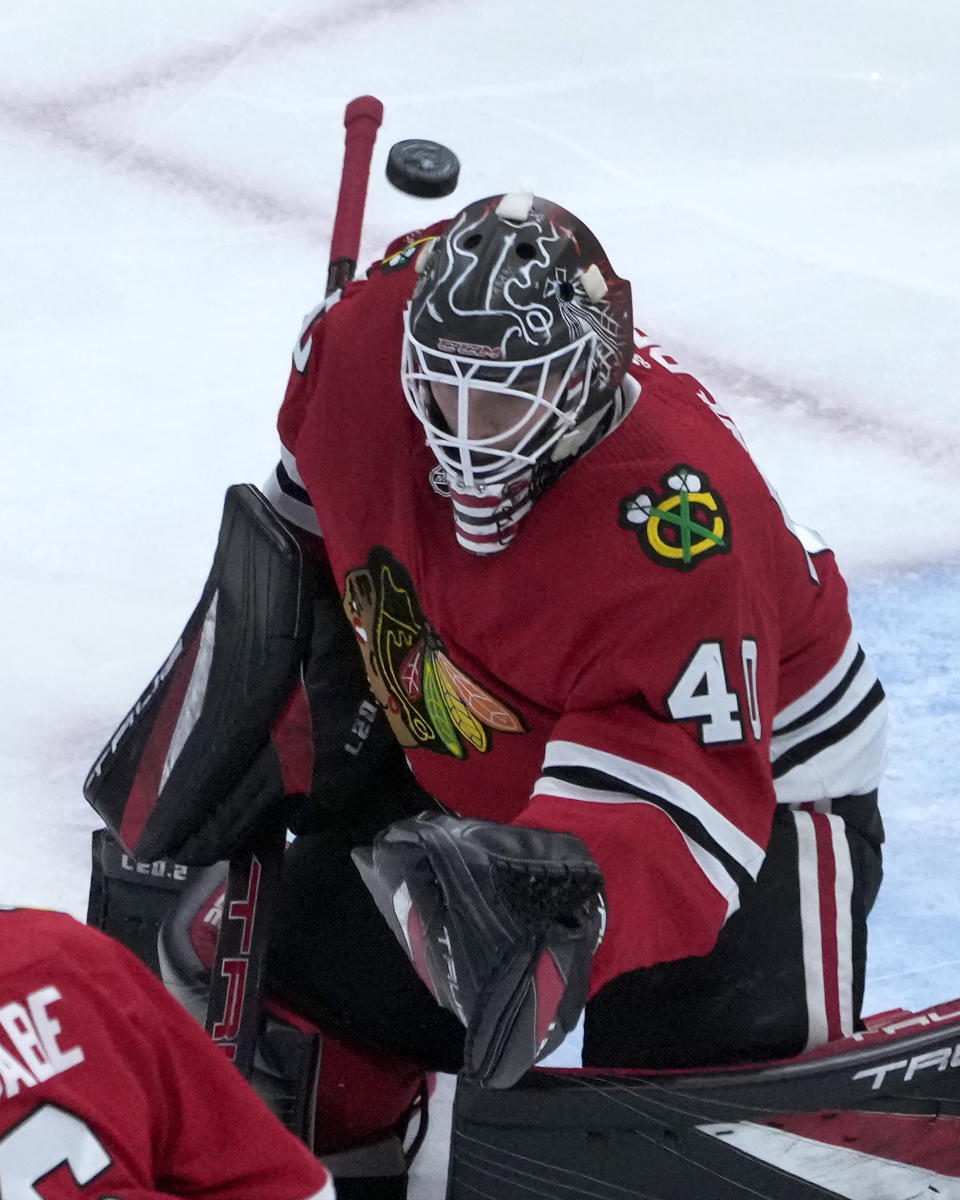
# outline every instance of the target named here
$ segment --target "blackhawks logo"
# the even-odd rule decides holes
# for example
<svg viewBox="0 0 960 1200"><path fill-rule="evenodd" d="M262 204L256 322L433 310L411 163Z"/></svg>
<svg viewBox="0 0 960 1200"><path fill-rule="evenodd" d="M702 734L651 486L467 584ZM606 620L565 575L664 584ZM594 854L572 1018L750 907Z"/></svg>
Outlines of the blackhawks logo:
<svg viewBox="0 0 960 1200"><path fill-rule="evenodd" d="M621 500L619 525L635 532L642 549L654 562L688 572L713 554L730 552L730 522L724 503L718 494L710 490L709 480L705 474L684 464L678 464L660 479L664 491L659 495L649 489L643 489Z"/></svg>
<svg viewBox="0 0 960 1200"><path fill-rule="evenodd" d="M382 273L389 273L403 269L413 261L424 244L434 239L422 237L405 245L387 258L380 262L379 267Z"/></svg>
<svg viewBox="0 0 960 1200"><path fill-rule="evenodd" d="M343 606L356 634L371 687L402 747L421 747L464 760L470 747L483 754L490 748L494 732L516 734L527 732L524 724L516 714L450 660L446 646L421 611L409 573L383 546L372 549L365 566L348 571L345 582Z"/></svg>

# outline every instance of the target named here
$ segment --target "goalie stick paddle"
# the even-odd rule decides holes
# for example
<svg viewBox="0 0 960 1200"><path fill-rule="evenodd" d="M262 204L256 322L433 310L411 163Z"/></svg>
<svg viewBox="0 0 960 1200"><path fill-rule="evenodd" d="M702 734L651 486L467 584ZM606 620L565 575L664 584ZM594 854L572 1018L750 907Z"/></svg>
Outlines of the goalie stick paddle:
<svg viewBox="0 0 960 1200"><path fill-rule="evenodd" d="M247 1079L253 1071L260 1012L260 1003L272 912L278 889L286 838L285 819L274 816L263 824L246 855L234 857L229 864L226 888L207 1005L205 1029Z"/></svg>
<svg viewBox="0 0 960 1200"><path fill-rule="evenodd" d="M285 820L267 820L246 853L235 855L229 863L226 891L207 1006L206 1029L248 1080L253 1072L260 1018L261 996L269 937L269 925L279 883L286 838ZM383 114L382 102L366 94L349 102L344 113L345 148L335 220L332 235L326 295L343 287L355 274L373 147Z"/></svg>

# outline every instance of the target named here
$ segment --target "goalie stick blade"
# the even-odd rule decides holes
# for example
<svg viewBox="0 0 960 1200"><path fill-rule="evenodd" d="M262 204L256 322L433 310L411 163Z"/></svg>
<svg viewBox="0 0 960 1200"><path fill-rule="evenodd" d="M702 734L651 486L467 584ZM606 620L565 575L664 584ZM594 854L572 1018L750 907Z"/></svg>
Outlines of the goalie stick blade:
<svg viewBox="0 0 960 1200"><path fill-rule="evenodd" d="M423 198L437 198L447 196L453 192L458 182L460 166L457 156L448 148L436 142L419 139L407 139L394 144L389 151L386 168L387 179L399 190L407 194Z"/></svg>

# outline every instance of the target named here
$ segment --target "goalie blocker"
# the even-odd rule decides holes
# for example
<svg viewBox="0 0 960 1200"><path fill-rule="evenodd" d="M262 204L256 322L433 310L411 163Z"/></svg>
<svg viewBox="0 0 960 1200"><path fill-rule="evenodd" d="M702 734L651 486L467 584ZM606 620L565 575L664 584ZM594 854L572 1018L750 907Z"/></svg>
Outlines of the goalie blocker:
<svg viewBox="0 0 960 1200"><path fill-rule="evenodd" d="M395 822L377 835L371 848L354 850L352 857L385 920L438 1002L457 1016L466 1028L463 1075L482 1086L508 1088L535 1063L556 1047L576 1024L587 998L591 960L602 936L604 916L603 876L584 844L571 834L458 818L444 814L423 813L412 819Z"/></svg>
<svg viewBox="0 0 960 1200"><path fill-rule="evenodd" d="M95 762L84 784L84 795L128 853L142 863L170 857L182 864L206 866L246 850L264 821L282 815L297 834L321 829L345 812L360 809L381 789L383 775L395 781L409 779L404 757L371 694L324 550L288 526L256 487L242 483L228 488L214 561L199 602L175 646Z"/></svg>
<svg viewBox="0 0 960 1200"><path fill-rule="evenodd" d="M245 483L228 488L214 562L200 600L170 655L122 722L92 768L84 784L84 795L132 857L145 861L167 857L204 866L227 857L248 838L284 794L282 771L270 739L271 725L288 699L300 671L309 640L308 564L298 542L257 489Z"/></svg>

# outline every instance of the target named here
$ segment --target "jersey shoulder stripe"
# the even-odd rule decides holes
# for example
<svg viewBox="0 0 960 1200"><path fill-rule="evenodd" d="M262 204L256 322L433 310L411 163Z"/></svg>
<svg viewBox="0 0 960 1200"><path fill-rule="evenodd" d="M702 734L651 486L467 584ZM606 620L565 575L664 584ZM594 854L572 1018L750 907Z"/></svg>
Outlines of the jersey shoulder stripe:
<svg viewBox="0 0 960 1200"><path fill-rule="evenodd" d="M887 708L883 689L875 670L852 635L837 663L811 689L778 714L773 723L770 756L778 802L791 803L865 794L877 786L883 769Z"/></svg>
<svg viewBox="0 0 960 1200"><path fill-rule="evenodd" d="M281 445L281 458L275 470L266 481L263 488L264 495L280 516L296 527L316 536L322 536L320 525L308 492L297 469L295 457L285 446Z"/></svg>
<svg viewBox="0 0 960 1200"><path fill-rule="evenodd" d="M844 688L844 683L858 659L862 660L863 654L855 634L851 633L837 661L813 686L777 713L772 724L772 730L775 735L785 732L807 720L831 696Z"/></svg>
<svg viewBox="0 0 960 1200"><path fill-rule="evenodd" d="M628 796L632 793L687 814L702 826L705 835L751 878L755 879L764 858L764 850L746 833L714 807L692 787L670 774L611 753L568 741L556 740L548 743L545 749L543 775L533 791L549 794L548 777L565 768L584 768L605 780L599 791L620 791Z"/></svg>
<svg viewBox="0 0 960 1200"><path fill-rule="evenodd" d="M745 867L712 836L693 812L670 802L662 796L601 772L581 767L567 768L554 767L546 769L534 788L534 794L548 794L587 803L622 804L644 803L654 806L666 815L683 835L687 842L694 842L716 862L728 878L735 881L734 890L746 884L753 878Z"/></svg>
<svg viewBox="0 0 960 1200"><path fill-rule="evenodd" d="M727 918L739 907L741 888L750 882L749 874L707 834L701 823L688 813L653 795L643 793L640 789L612 790L604 784L617 786L617 782L604 775L575 768L568 771L555 769L544 774L534 787L534 795L545 795L589 803L647 805L656 809L669 819L684 841L687 850L709 882L727 903Z"/></svg>

